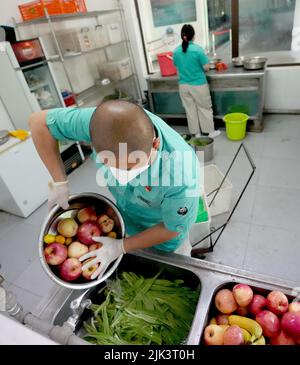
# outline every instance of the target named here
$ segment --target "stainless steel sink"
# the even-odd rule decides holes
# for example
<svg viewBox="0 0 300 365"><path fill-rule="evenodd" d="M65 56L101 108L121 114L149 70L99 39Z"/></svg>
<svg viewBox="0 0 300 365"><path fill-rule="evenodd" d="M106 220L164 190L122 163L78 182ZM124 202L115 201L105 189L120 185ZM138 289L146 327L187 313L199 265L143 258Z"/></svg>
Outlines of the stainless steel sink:
<svg viewBox="0 0 300 365"><path fill-rule="evenodd" d="M224 287L231 287L236 283L244 283L263 291L280 290L292 298L299 295L299 283L286 281L233 268L205 261L174 254L166 254L156 253L150 250L137 253L133 255L129 254L124 257L115 275L125 270L130 271L147 276L154 276L162 267L164 270L164 275L171 280L179 278L185 280L185 284L192 288L196 288L200 285L201 289L199 299L195 313L194 318L186 344L191 345L198 345L201 341L203 331L213 313L211 304L217 291ZM56 305L55 314L47 318L41 311L40 314L44 319L52 320L53 323L61 325L72 315L70 305L73 300L86 292L82 291L68 291L55 298ZM97 293L104 283L96 288L89 289L83 297L83 299L91 299L92 301L101 299ZM77 323L75 331L77 335L82 336L82 323L90 314L88 310L84 310ZM49 307L44 312L54 313L53 308Z"/></svg>

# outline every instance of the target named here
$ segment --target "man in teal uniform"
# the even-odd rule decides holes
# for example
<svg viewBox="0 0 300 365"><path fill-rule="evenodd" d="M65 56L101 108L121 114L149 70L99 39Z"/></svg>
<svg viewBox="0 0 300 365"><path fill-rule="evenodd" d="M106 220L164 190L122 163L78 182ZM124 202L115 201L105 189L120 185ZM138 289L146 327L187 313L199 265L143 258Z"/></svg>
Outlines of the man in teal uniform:
<svg viewBox="0 0 300 365"><path fill-rule="evenodd" d="M102 262L92 278L102 275L109 264L123 253L151 247L161 251L190 254L191 248L188 239L188 233L196 218L200 192L199 160L194 152L177 133L159 118L151 113L132 103L121 101L111 101L102 104L97 108L80 109L74 108L54 109L33 114L30 119L30 127L36 148L53 179L50 184L49 205L59 204L64 210L68 208L69 191L68 184L58 147L58 141L71 140L91 143L98 168L98 180L106 182L124 219L128 236L124 239L113 239L109 237L94 237L95 241L101 242L103 246L99 249L82 257L81 261L93 256L95 258L85 265L84 269L96 262Z"/></svg>

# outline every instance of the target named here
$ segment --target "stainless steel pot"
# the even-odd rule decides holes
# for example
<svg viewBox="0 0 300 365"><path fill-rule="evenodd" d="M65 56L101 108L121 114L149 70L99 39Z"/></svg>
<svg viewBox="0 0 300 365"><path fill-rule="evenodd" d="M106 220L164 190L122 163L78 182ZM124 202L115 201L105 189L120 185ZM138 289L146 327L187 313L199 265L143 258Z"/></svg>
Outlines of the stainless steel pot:
<svg viewBox="0 0 300 365"><path fill-rule="evenodd" d="M9 132L6 130L0 130L0 145L1 145L5 143L9 140Z"/></svg>
<svg viewBox="0 0 300 365"><path fill-rule="evenodd" d="M232 63L234 67L243 67L244 65L244 57L242 56L240 57L238 57L232 58Z"/></svg>
<svg viewBox="0 0 300 365"><path fill-rule="evenodd" d="M55 267L50 267L45 259L44 252L45 245L44 242L44 236L48 234L57 234L57 226L59 221L64 218L74 218L79 210L84 207L91 206L95 207L97 214L102 214L109 209L109 215L114 220L115 224L114 230L117 234L117 238L125 238L125 225L122 217L116 205L109 199L99 194L93 193L85 193L76 195L70 197L69 202L69 208L63 211L60 207L56 206L52 209L46 218L42 226L39 237L39 257L43 268L49 277L57 284L66 288L79 290L93 287L104 281L111 276L118 266L123 256L119 257L114 263L113 262L104 274L101 279L91 281L87 281L82 278L80 278L73 282L67 282L59 277Z"/></svg>
<svg viewBox="0 0 300 365"><path fill-rule="evenodd" d="M248 70L256 70L263 69L265 66L267 62L267 58L263 57L245 57L244 60L244 68Z"/></svg>

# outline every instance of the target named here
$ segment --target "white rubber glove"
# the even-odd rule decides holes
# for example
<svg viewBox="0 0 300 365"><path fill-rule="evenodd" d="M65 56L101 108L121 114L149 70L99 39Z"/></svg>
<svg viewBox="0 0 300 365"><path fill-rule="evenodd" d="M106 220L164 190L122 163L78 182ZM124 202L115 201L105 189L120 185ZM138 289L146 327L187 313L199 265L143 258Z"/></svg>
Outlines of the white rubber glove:
<svg viewBox="0 0 300 365"><path fill-rule="evenodd" d="M69 192L68 181L63 181L65 182L50 182L49 185L49 192L48 203L49 211L56 204L58 204L64 210L68 208L69 206L68 199L69 201Z"/></svg>
<svg viewBox="0 0 300 365"><path fill-rule="evenodd" d="M83 271L96 264L100 264L96 271L95 271L91 277L92 280L96 278L100 279L103 275L107 269L110 264L122 255L126 253L124 249L124 239L115 239L108 237L93 237L94 241L102 244L102 247L96 250L90 252L80 257L79 259L81 262L86 260L90 258L95 258L84 265L83 265L82 269Z"/></svg>

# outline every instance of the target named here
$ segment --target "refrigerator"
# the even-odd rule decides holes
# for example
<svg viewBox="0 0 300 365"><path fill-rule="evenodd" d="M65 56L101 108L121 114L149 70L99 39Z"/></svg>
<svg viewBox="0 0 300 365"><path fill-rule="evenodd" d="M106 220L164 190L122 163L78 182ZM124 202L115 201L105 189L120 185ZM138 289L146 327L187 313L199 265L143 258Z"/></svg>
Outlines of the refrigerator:
<svg viewBox="0 0 300 365"><path fill-rule="evenodd" d="M38 38L19 41L13 43L5 42L0 42L0 73L1 77L0 90L0 98L15 129L28 129L28 118L32 112L59 107L64 107L64 101L59 88L50 64L47 62L42 44Z"/></svg>

